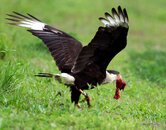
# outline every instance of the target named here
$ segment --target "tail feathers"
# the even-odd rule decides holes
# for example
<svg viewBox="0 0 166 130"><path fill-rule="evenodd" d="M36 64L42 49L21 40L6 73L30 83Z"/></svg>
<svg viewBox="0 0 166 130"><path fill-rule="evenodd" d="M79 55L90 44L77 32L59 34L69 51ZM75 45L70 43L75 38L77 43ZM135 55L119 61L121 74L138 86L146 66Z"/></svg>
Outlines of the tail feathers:
<svg viewBox="0 0 166 130"><path fill-rule="evenodd" d="M34 76L42 77L46 77L50 78L54 77L54 75L49 73L39 73Z"/></svg>
<svg viewBox="0 0 166 130"><path fill-rule="evenodd" d="M42 77L53 78L58 81L58 82L63 83L67 85L74 85L75 78L71 75L66 73L57 74L43 73L39 73L36 75L34 76Z"/></svg>
<svg viewBox="0 0 166 130"><path fill-rule="evenodd" d="M57 74L53 75L55 74L45 73L39 73L34 76L42 77L51 78L55 78L58 82L62 83L62 79L60 74Z"/></svg>

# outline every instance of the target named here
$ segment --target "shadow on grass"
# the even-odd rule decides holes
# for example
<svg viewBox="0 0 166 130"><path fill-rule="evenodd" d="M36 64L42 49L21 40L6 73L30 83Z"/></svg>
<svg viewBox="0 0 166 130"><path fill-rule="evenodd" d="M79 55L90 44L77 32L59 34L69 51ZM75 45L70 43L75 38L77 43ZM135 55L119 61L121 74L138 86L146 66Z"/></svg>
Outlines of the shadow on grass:
<svg viewBox="0 0 166 130"><path fill-rule="evenodd" d="M137 77L143 80L146 80L155 83L160 86L162 87L166 86L166 52L161 51L159 50L151 49L150 51L150 49L142 53L132 51L131 53L130 51L130 57L131 61L130 66L131 64L131 70L134 74Z"/></svg>

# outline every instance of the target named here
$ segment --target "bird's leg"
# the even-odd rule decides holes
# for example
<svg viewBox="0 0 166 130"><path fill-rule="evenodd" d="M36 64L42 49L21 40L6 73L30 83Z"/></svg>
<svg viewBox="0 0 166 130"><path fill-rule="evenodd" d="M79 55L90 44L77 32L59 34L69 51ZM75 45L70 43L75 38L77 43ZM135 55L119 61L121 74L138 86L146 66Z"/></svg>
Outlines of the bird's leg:
<svg viewBox="0 0 166 130"><path fill-rule="evenodd" d="M79 89L75 86L71 86L70 88L71 92L71 101L74 102L74 105L79 108L81 108L80 104L79 103L79 99L81 92L77 90Z"/></svg>
<svg viewBox="0 0 166 130"><path fill-rule="evenodd" d="M86 97L85 98L84 100L88 101L87 102L88 107L91 107L90 102L91 100L87 93L86 94L83 90L79 89L79 90L81 93L82 94Z"/></svg>

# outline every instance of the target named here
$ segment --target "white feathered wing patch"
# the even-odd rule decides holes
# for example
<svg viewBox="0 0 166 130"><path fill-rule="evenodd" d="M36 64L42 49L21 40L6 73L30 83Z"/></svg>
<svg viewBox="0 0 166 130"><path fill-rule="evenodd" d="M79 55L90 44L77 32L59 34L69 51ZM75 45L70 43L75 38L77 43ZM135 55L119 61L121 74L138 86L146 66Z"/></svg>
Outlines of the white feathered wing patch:
<svg viewBox="0 0 166 130"><path fill-rule="evenodd" d="M24 21L19 21L21 22L17 25L19 26L29 28L35 30L43 30L45 25L47 25L41 22L33 20L35 21L27 19L22 20Z"/></svg>
<svg viewBox="0 0 166 130"><path fill-rule="evenodd" d="M113 7L112 16L108 13L106 11L105 16L107 18L104 18L100 17L99 20L107 27L116 27L121 26L127 28L128 28L128 21L129 23L127 13L125 9L122 11L121 7L119 5L118 10L118 14L117 12Z"/></svg>

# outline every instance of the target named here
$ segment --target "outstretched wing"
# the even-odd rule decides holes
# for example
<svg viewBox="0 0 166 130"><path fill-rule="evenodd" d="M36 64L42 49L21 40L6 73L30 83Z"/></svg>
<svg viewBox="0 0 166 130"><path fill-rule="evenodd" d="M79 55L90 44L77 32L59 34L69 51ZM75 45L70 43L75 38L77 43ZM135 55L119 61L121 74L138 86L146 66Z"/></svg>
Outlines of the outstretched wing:
<svg viewBox="0 0 166 130"><path fill-rule="evenodd" d="M99 27L99 28L96 34L89 44L83 48L78 57L72 69L72 73L76 73L80 72L89 66L93 64L98 65L101 71L105 72L106 69L109 63L113 58L116 54L118 54L121 50L125 48L127 43L127 35L129 27L128 24L128 16L125 8L123 11L119 5L118 9L118 13L115 9L116 8L112 8L112 16L108 13L106 11L105 15L106 19L104 18L99 18L99 20L106 26L104 27Z"/></svg>
<svg viewBox="0 0 166 130"><path fill-rule="evenodd" d="M27 28L31 29L27 31L31 32L34 35L41 39L43 41L50 51L55 60L58 67L60 71L65 72L70 72L76 59L82 48L82 44L71 36L64 32L50 26L40 21L40 20L29 14L26 16L16 12L13 12L13 14L6 14L10 17L6 18L10 21L9 25L10 24Z"/></svg>

